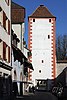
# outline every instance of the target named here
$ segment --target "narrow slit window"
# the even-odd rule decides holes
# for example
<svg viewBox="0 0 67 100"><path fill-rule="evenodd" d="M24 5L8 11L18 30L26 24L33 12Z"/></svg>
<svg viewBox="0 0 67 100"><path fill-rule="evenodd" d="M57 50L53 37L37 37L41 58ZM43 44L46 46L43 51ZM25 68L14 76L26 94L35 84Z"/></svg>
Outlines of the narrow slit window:
<svg viewBox="0 0 67 100"><path fill-rule="evenodd" d="M42 63L44 63L44 60L42 60Z"/></svg>
<svg viewBox="0 0 67 100"><path fill-rule="evenodd" d="M39 70L39 73L41 73L41 70Z"/></svg>
<svg viewBox="0 0 67 100"><path fill-rule="evenodd" d="M49 19L49 22L51 22L51 19Z"/></svg>
<svg viewBox="0 0 67 100"><path fill-rule="evenodd" d="M33 19L33 22L35 22L35 19Z"/></svg>
<svg viewBox="0 0 67 100"><path fill-rule="evenodd" d="M50 35L48 35L48 39L50 39Z"/></svg>

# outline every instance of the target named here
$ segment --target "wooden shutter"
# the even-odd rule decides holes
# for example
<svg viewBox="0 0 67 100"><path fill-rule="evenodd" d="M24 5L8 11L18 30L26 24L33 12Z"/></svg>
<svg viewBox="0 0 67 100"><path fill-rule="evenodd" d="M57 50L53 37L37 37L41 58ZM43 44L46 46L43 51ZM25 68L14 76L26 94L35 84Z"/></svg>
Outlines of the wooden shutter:
<svg viewBox="0 0 67 100"><path fill-rule="evenodd" d="M8 61L10 64L10 47L8 47Z"/></svg>
<svg viewBox="0 0 67 100"><path fill-rule="evenodd" d="M9 0L7 0L7 3L9 7Z"/></svg>
<svg viewBox="0 0 67 100"><path fill-rule="evenodd" d="M10 36L10 21L8 19L8 33Z"/></svg>
<svg viewBox="0 0 67 100"><path fill-rule="evenodd" d="M3 10L3 26L5 30L6 28L6 15Z"/></svg>
<svg viewBox="0 0 67 100"><path fill-rule="evenodd" d="M3 42L3 59L6 60L6 44L7 43Z"/></svg>

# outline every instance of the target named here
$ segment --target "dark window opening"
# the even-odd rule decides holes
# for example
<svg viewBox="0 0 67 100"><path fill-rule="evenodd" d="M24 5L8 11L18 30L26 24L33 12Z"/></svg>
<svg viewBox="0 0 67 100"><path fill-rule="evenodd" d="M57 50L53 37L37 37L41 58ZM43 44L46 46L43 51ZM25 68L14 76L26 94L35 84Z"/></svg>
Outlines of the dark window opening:
<svg viewBox="0 0 67 100"><path fill-rule="evenodd" d="M39 70L39 73L41 73L41 70Z"/></svg>
<svg viewBox="0 0 67 100"><path fill-rule="evenodd" d="M48 35L48 39L50 39L50 35Z"/></svg>
<svg viewBox="0 0 67 100"><path fill-rule="evenodd" d="M44 63L44 60L42 60L42 63Z"/></svg>
<svg viewBox="0 0 67 100"><path fill-rule="evenodd" d="M51 22L51 19L49 19L49 22Z"/></svg>
<svg viewBox="0 0 67 100"><path fill-rule="evenodd" d="M33 19L33 22L35 22L35 19Z"/></svg>

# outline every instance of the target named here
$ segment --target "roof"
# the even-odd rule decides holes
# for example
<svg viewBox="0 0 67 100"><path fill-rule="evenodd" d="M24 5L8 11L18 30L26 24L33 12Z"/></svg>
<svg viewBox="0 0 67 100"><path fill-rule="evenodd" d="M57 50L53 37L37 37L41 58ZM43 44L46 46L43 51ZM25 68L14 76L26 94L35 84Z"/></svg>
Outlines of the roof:
<svg viewBox="0 0 67 100"><path fill-rule="evenodd" d="M25 8L13 2L12 1L11 8L11 15L12 13L11 17L12 23L23 23L24 22L25 14ZM19 18L19 16L20 16L20 17Z"/></svg>
<svg viewBox="0 0 67 100"><path fill-rule="evenodd" d="M14 2L12 2L12 8L15 9L26 9L22 6L21 6Z"/></svg>
<svg viewBox="0 0 67 100"><path fill-rule="evenodd" d="M40 5L33 13L33 14L29 16L29 17L33 18L31 17L36 18L55 18L55 16L51 14L51 13L44 5Z"/></svg>
<svg viewBox="0 0 67 100"><path fill-rule="evenodd" d="M67 63L67 60L57 60L57 63Z"/></svg>

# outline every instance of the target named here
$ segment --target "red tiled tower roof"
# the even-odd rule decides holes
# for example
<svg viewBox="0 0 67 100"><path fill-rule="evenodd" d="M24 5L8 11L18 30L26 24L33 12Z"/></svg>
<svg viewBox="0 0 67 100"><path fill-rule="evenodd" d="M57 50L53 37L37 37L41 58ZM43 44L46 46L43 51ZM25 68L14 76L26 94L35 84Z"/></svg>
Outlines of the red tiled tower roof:
<svg viewBox="0 0 67 100"><path fill-rule="evenodd" d="M28 17L33 18L31 17L36 18L49 18L47 17L51 18L55 18L55 16L53 16L50 12L44 5L40 5L33 13L33 14Z"/></svg>
<svg viewBox="0 0 67 100"><path fill-rule="evenodd" d="M12 23L23 23L24 22L25 14L25 8L13 2L12 1L11 10L11 15L12 13L11 18Z"/></svg>

